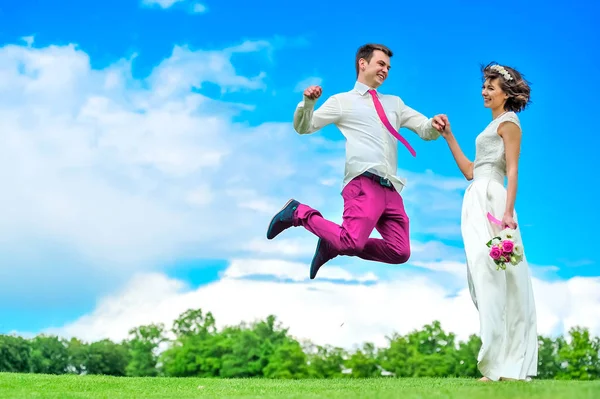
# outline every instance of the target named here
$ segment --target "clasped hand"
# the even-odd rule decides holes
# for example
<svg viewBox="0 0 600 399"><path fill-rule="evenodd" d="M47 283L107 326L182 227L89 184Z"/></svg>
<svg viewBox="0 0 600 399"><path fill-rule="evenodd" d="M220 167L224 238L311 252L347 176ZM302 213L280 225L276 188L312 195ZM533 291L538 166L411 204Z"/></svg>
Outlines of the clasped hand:
<svg viewBox="0 0 600 399"><path fill-rule="evenodd" d="M434 116L432 120L432 124L433 128L437 130L443 137L447 137L450 134L452 134L450 126L450 123L447 116L444 114L439 114L435 116Z"/></svg>
<svg viewBox="0 0 600 399"><path fill-rule="evenodd" d="M513 216L509 214L504 214L504 215L501 222L502 224L502 228L510 228L514 230L517 228L517 224L515 221Z"/></svg>

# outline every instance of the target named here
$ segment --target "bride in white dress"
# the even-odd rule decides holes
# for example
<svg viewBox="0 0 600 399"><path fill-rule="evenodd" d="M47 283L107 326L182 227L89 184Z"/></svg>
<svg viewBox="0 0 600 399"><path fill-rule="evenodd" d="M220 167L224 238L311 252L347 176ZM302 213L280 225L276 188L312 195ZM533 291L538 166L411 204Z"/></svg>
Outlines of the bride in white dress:
<svg viewBox="0 0 600 399"><path fill-rule="evenodd" d="M478 355L478 368L483 376L482 381L515 380L524 380L537 375L538 347L535 303L532 288L530 271L525 255L521 262L515 266L509 264L505 270L498 270L485 243L507 226L516 230L515 244L519 244L523 249L515 206L521 137L521 127L517 114L529 104L530 87L519 72L512 68L495 64L490 64L482 69L484 83L482 89L484 106L492 110L492 120L476 139L476 156L473 162L466 158L453 135L448 119L444 117L446 125L443 135L460 170L468 180L473 180L464 195L461 219L461 227L466 257L468 283L473 301L479 313L482 346ZM487 212L501 220L501 227L488 220ZM507 187L503 186L506 177Z"/></svg>

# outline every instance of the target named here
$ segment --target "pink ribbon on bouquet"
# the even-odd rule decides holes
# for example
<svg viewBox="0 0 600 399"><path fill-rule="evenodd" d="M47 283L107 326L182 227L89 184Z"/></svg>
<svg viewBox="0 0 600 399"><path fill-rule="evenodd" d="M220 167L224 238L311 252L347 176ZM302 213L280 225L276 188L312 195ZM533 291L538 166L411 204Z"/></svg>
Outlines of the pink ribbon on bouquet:
<svg viewBox="0 0 600 399"><path fill-rule="evenodd" d="M488 212L487 215L488 220L493 223L501 227L502 227L502 222L496 218Z"/></svg>

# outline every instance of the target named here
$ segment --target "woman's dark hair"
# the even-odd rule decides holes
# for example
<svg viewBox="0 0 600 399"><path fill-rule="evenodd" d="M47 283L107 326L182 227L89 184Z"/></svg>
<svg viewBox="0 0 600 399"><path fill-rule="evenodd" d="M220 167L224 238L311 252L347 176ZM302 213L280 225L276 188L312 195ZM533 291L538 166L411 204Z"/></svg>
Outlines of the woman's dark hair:
<svg viewBox="0 0 600 399"><path fill-rule="evenodd" d="M512 67L500 65L497 63L493 62L481 67L482 77L482 81L498 79L501 88L508 96L505 106L505 111L512 111L516 113L520 112L526 108L531 103L530 98L531 89L530 84L519 71Z"/></svg>

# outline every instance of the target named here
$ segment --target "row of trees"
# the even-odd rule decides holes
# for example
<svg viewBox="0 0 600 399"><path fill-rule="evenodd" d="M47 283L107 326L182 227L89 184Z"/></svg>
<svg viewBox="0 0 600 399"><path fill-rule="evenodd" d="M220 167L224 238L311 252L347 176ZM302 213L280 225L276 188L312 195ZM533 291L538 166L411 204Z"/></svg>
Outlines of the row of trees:
<svg viewBox="0 0 600 399"><path fill-rule="evenodd" d="M445 332L438 321L405 335L395 334L388 338L388 345L381 349L368 342L355 350L349 351L334 346L318 346L308 342L299 342L272 316L252 324L243 323L217 330L213 315L198 309L190 309L179 316L168 333L163 324L142 326L131 330L129 338L119 343L108 340L87 343L75 338L67 341L56 336L39 335L30 339L9 335L0 335L0 372L11 372L57 374L101 374L119 376L223 377L310 378L353 378L384 376L407 377L480 377L475 362L481 342L474 334L465 342L458 342L454 334ZM568 339L539 336L539 379L570 379L585 380L600 379L600 337L591 337L587 329L575 328L570 330ZM167 335L175 337L168 340Z"/></svg>

